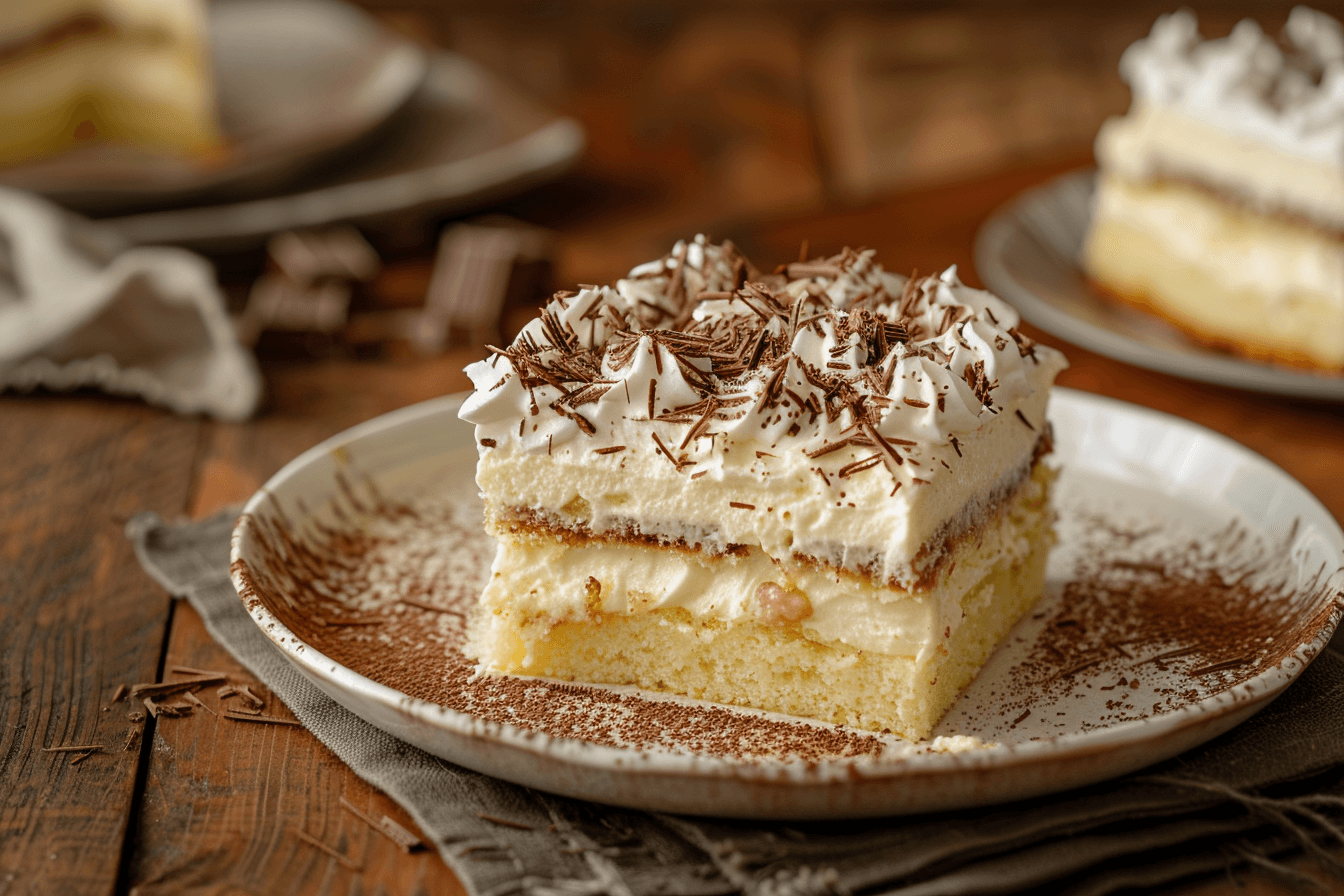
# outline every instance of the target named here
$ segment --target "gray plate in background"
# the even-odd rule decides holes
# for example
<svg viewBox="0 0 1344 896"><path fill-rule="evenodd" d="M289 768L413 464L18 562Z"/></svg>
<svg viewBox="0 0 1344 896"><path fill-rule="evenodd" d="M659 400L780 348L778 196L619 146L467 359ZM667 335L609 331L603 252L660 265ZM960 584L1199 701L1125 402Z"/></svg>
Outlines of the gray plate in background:
<svg viewBox="0 0 1344 896"><path fill-rule="evenodd" d="M391 32L362 10L335 0L218 0L210 5L210 45L217 112L224 144L220 153L205 159L185 158L114 142L78 147L51 157L0 171L1 183L42 194L71 210L93 214L123 214L129 211L231 199L280 189L377 128L410 100L426 77L429 62L425 51Z"/></svg>

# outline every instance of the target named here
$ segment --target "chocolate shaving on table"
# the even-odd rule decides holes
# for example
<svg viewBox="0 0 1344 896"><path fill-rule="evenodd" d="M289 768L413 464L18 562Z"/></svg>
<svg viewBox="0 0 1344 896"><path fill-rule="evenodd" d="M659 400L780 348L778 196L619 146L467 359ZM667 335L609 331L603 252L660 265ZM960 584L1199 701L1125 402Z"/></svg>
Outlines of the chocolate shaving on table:
<svg viewBox="0 0 1344 896"><path fill-rule="evenodd" d="M184 695L185 700L202 709L214 715L218 715L216 712L203 702L192 692L188 691Z"/></svg>
<svg viewBox="0 0 1344 896"><path fill-rule="evenodd" d="M181 717L192 714L193 706L186 702L160 703L149 697L143 697L142 701L152 716L157 719L161 716L172 718Z"/></svg>
<svg viewBox="0 0 1344 896"><path fill-rule="evenodd" d="M297 836L302 840L330 856L344 867L356 871L362 871L363 867L344 854L301 829L296 829Z"/></svg>
<svg viewBox="0 0 1344 896"><path fill-rule="evenodd" d="M158 698L170 696L207 685L220 683L226 680L226 676L221 674L195 677L173 682L163 682L152 684L137 684L132 686L130 690L130 696L135 699L148 698Z"/></svg>
<svg viewBox="0 0 1344 896"><path fill-rule="evenodd" d="M385 814L380 819L376 819L371 815L358 808L345 797L340 796L340 805L370 827L382 834L407 853L414 852L424 848L424 842L412 832Z"/></svg>
<svg viewBox="0 0 1344 896"><path fill-rule="evenodd" d="M222 717L238 721L263 723L290 726L298 726L302 724L296 720L272 716L229 710L222 712Z"/></svg>

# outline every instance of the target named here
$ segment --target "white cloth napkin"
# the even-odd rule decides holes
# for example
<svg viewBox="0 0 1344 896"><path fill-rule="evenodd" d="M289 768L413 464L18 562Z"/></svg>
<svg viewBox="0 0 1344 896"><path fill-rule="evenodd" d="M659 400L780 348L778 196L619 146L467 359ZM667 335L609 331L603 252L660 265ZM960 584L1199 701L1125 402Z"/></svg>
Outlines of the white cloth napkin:
<svg viewBox="0 0 1344 896"><path fill-rule="evenodd" d="M29 193L0 188L0 390L99 388L110 393L135 396L184 414L205 413L222 420L244 420L256 410L263 389L255 358L237 342L212 266L205 259L184 250L164 247L130 247L115 234Z"/></svg>

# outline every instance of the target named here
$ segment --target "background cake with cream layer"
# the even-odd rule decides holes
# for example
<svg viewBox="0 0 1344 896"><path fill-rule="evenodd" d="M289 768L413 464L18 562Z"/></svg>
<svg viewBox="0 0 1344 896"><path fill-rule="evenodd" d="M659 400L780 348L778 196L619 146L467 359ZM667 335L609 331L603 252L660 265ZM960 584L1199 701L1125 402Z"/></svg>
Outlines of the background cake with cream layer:
<svg viewBox="0 0 1344 896"><path fill-rule="evenodd" d="M0 7L0 166L27 162L90 141L109 140L179 155L196 155L219 147L219 139L207 35L207 15L203 0L6 0Z"/></svg>
<svg viewBox="0 0 1344 896"><path fill-rule="evenodd" d="M1147 38L1129 47L1119 65L1134 94L1129 114L1105 123L1095 143L1101 172L1083 262L1094 281L1118 297L1156 312L1199 339L1252 357L1344 372L1344 35L1337 20L1300 6L1291 13L1280 44L1267 37L1253 20L1242 21L1227 38L1202 41L1194 16L1185 11L1160 18Z"/></svg>
<svg viewBox="0 0 1344 896"><path fill-rule="evenodd" d="M559 294L507 349L467 368L476 388L460 415L477 426L479 484L499 551L471 627L467 651L489 671L641 686L921 738L926 736L998 642L1041 593L1051 533L1048 390L1064 358L1018 333L1016 312L989 293L964 287L951 268L940 276L909 279L883 271L867 251L789 265L780 275L762 276L729 244L714 245L699 237L615 284Z"/></svg>

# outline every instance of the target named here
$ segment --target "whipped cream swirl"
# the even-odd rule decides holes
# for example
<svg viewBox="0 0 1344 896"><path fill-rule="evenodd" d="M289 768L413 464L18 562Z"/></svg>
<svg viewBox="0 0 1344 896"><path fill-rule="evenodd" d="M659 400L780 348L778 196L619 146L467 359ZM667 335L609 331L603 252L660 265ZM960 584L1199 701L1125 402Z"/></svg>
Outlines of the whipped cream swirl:
<svg viewBox="0 0 1344 896"><path fill-rule="evenodd" d="M1336 19L1305 7L1296 7L1284 27L1282 46L1265 34L1254 20L1242 20L1225 39L1202 40L1195 15L1185 10L1158 18L1148 37L1130 46L1122 56L1119 70L1132 89L1136 103L1169 107L1227 132L1336 169L1344 164L1344 30Z"/></svg>
<svg viewBox="0 0 1344 896"><path fill-rule="evenodd" d="M951 445L1047 384L1065 364L1059 352L1035 344L1017 330L1018 314L992 294L962 285L953 266L937 276L911 279L882 270L869 251L847 250L833 257L788 265L779 275L761 275L731 244L713 245L703 236L677 243L666 257L638 267L613 286L559 293L508 347L466 369L476 388L462 407L460 417L475 424L482 451L509 443L531 452L549 452L576 439L591 439L594 450L612 447L636 430L645 430L678 471L720 462L738 452L788 448L817 458L847 448L865 448L894 470L916 446Z"/></svg>

